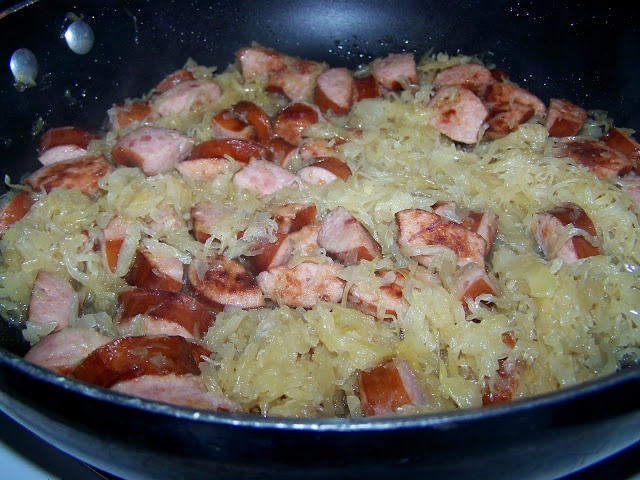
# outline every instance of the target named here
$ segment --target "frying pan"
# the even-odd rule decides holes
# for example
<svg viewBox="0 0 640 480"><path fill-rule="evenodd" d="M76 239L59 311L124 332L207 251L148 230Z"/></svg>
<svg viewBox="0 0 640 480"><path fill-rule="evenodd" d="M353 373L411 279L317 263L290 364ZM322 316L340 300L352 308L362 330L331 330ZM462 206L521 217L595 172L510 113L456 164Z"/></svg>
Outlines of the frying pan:
<svg viewBox="0 0 640 480"><path fill-rule="evenodd" d="M18 92L8 67L0 71L0 160L3 172L15 182L37 166L34 125L75 125L99 132L104 125L106 110L116 101L146 93L164 75L182 66L189 57L204 65L227 66L236 50L254 41L291 54L352 68L390 52L413 51L419 55L431 51L477 55L509 73L514 80L546 101L552 96L569 99L580 105L609 111L619 126L640 130L639 72L640 27L637 11L600 2L506 1L315 0L233 1L54 1L41 0L0 19L0 57L6 65L16 48L29 48L38 59L39 71L34 87ZM21 360L26 348L18 332L0 320L0 408L23 425L62 450L106 472L127 479L294 478L556 478L585 467L640 440L640 367L634 364L613 375L552 394L491 407L415 417L354 420L328 419L278 419L198 411L132 398L64 378ZM94 30L95 42L90 52L80 55L70 50L62 34L72 19L83 18Z"/></svg>

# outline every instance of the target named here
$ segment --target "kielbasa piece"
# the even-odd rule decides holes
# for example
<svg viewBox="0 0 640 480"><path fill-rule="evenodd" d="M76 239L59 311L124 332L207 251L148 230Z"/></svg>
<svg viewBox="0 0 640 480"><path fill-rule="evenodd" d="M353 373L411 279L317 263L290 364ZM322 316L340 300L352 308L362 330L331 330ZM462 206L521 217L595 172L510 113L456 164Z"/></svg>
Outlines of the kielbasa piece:
<svg viewBox="0 0 640 480"><path fill-rule="evenodd" d="M310 163L298 170L297 177L307 186L317 187L328 184L338 179L347 180L352 174L351 170L344 161L336 157L321 157L313 159Z"/></svg>
<svg viewBox="0 0 640 480"><path fill-rule="evenodd" d="M112 386L110 390L149 400L161 402L184 407L225 412L241 412L240 406L221 396L208 391L205 384L200 376L189 374L168 374L166 375L145 375L129 380L119 382Z"/></svg>
<svg viewBox="0 0 640 480"><path fill-rule="evenodd" d="M619 151L635 164L634 168L637 172L640 164L640 145L630 134L619 128L612 127L604 134L601 140L606 145Z"/></svg>
<svg viewBox="0 0 640 480"><path fill-rule="evenodd" d="M237 187L254 191L257 195L262 196L271 194L293 185L296 177L293 173L269 161L263 160L251 160L247 165L235 173L232 179L233 184Z"/></svg>
<svg viewBox="0 0 640 480"><path fill-rule="evenodd" d="M154 328L154 324L162 322L172 323L182 328L185 333L196 338L202 337L215 320L215 314L203 305L192 296L178 292L173 292L150 289L136 288L121 293L118 298L119 303L118 310L119 324L125 324L138 315L143 315L152 320L146 324L146 334L161 333L162 328ZM169 333L166 329L164 333Z"/></svg>
<svg viewBox="0 0 640 480"><path fill-rule="evenodd" d="M192 261L187 270L188 281L198 297L203 302L215 309L228 305L235 306L245 309L262 307L266 305L265 299L252 274L239 262L220 255L209 257L207 262L196 260Z"/></svg>
<svg viewBox="0 0 640 480"><path fill-rule="evenodd" d="M297 147L283 138L275 137L268 142L267 146L273 153L272 161L276 164L282 167L287 168L291 166L297 150Z"/></svg>
<svg viewBox="0 0 640 480"><path fill-rule="evenodd" d="M481 96L489 85L497 82L489 69L480 64L474 63L466 63L447 68L439 72L434 79L433 83L436 85L459 85L467 88L477 95Z"/></svg>
<svg viewBox="0 0 640 480"><path fill-rule="evenodd" d="M311 97L316 86L317 80L320 74L328 68L326 64L309 60L297 59L291 59L290 56L286 67L270 75L265 89L270 92L283 95L293 101L299 101Z"/></svg>
<svg viewBox="0 0 640 480"><path fill-rule="evenodd" d="M226 158L204 158L200 159L184 160L176 165L176 170L185 178L198 181L205 181L212 180L229 169L232 162Z"/></svg>
<svg viewBox="0 0 640 480"><path fill-rule="evenodd" d="M14 195L0 207L0 240L3 236L5 231L18 221L24 217L29 211L34 202L28 192L24 191L20 191Z"/></svg>
<svg viewBox="0 0 640 480"><path fill-rule="evenodd" d="M384 280L379 289L372 289L368 282L364 285L357 281L352 286L348 293L347 300L347 305L373 317L377 317L381 312L382 318L390 320L397 317L404 304L403 299L403 289L406 278L402 272L390 270L376 270L375 275Z"/></svg>
<svg viewBox="0 0 640 480"><path fill-rule="evenodd" d="M239 50L235 55L240 65L241 74L244 80L251 80L257 77L268 76L286 67L285 61L286 55L273 49L262 47L247 47Z"/></svg>
<svg viewBox="0 0 640 480"><path fill-rule="evenodd" d="M266 145L272 138L274 134L271 120L265 111L261 107L250 101L243 100L233 105L232 110L238 116L245 122L250 125L255 129L257 142Z"/></svg>
<svg viewBox="0 0 640 480"><path fill-rule="evenodd" d="M92 155L85 149L75 145L57 145L59 146L50 147L38 156L38 159L41 164L46 166L51 164L66 160L70 160L86 156Z"/></svg>
<svg viewBox="0 0 640 480"><path fill-rule="evenodd" d="M393 415L402 407L411 404L418 405L424 404L424 395L417 383L414 372L406 362L395 358L369 370L359 372L359 390L362 409L365 416Z"/></svg>
<svg viewBox="0 0 640 480"><path fill-rule="evenodd" d="M105 264L113 274L115 273L117 265L120 250L126 237L128 227L131 223L118 216L114 216L109 222L102 232L101 252Z"/></svg>
<svg viewBox="0 0 640 480"><path fill-rule="evenodd" d="M316 255L319 251L320 247L317 242L319 227L318 225L307 225L288 234L279 231L274 234L276 238L274 242L263 241L256 247L260 248L260 252L254 256L247 256L246 260L253 272L257 273L279 267L287 264L293 255L312 256Z"/></svg>
<svg viewBox="0 0 640 480"><path fill-rule="evenodd" d="M108 388L119 382L139 377L143 375L189 374L200 375L199 364L203 358L211 355L207 349L188 340L181 336L159 336L130 336L117 339L97 348L75 367L70 375L76 379L102 387Z"/></svg>
<svg viewBox="0 0 640 480"><path fill-rule="evenodd" d="M516 392L519 383L518 372L515 366L509 368L506 364L507 357L498 359L498 368L496 371L497 376L490 383L489 379L485 379L483 387L483 392L482 403L484 406L493 404L504 403L512 401Z"/></svg>
<svg viewBox="0 0 640 480"><path fill-rule="evenodd" d="M312 125L324 120L317 107L305 103L295 102L288 105L279 110L274 116L273 120L274 134L292 144L297 146L301 141L303 132Z"/></svg>
<svg viewBox="0 0 640 480"><path fill-rule="evenodd" d="M372 75L362 77L354 77L354 97L353 101L357 102L364 99L379 98L383 95L377 80Z"/></svg>
<svg viewBox="0 0 640 480"><path fill-rule="evenodd" d="M550 259L560 258L566 262L571 263L583 258L601 254L599 247L591 244L582 234L574 235L562 242L567 227L572 227L583 231L590 236L597 238L597 234L593 223L581 207L574 204L568 204L551 210L534 215L533 233L545 256Z"/></svg>
<svg viewBox="0 0 640 480"><path fill-rule="evenodd" d="M94 156L87 156L58 162L48 165L42 167L27 177L24 181L25 184L37 191L43 190L49 192L53 189L59 187L65 187L71 189L76 189L88 196L92 196L98 193L99 189L98 182L101 178L111 171L113 168L102 155L96 155Z"/></svg>
<svg viewBox="0 0 640 480"><path fill-rule="evenodd" d="M27 312L27 318L29 321L43 324L52 322L56 323L55 330L59 330L68 326L71 319L78 314L79 308L76 293L68 280L59 275L42 270L38 270L33 286Z"/></svg>
<svg viewBox="0 0 640 480"><path fill-rule="evenodd" d="M599 177L605 179L609 179L622 176L632 171L634 167L633 163L619 151L608 146L600 141L588 139L576 139L565 142L560 146L556 155L559 158L570 158L579 164L590 170Z"/></svg>
<svg viewBox="0 0 640 480"><path fill-rule="evenodd" d="M120 165L132 167L139 167L145 174L149 176L167 172L173 170L178 163L188 157L195 142L188 136L176 130L158 127L144 126L133 131L119 139L112 149L111 154L114 162Z"/></svg>
<svg viewBox="0 0 640 480"><path fill-rule="evenodd" d="M43 367L65 375L70 373L75 367L79 363L97 348L106 344L113 340L112 338L100 333L93 329L81 327L66 327L48 335L31 347L29 351L25 354L24 359Z"/></svg>
<svg viewBox="0 0 640 480"><path fill-rule="evenodd" d="M473 211L468 211L465 216L461 219L461 224L472 232L476 233L482 237L486 243L485 257L489 254L493 244L497 230L499 218L495 213L486 211L481 212Z"/></svg>
<svg viewBox="0 0 640 480"><path fill-rule="evenodd" d="M466 312L468 313L468 302L473 302L481 295L490 295L494 297L501 295L501 291L497 283L484 270L474 263L469 263L456 272L455 282L456 292L456 296L461 302Z"/></svg>
<svg viewBox="0 0 640 480"><path fill-rule="evenodd" d="M293 267L281 266L259 273L257 277L257 283L265 296L281 305L287 305L291 307L300 307L309 309L321 301L332 302L336 303L341 301L343 295L346 282L338 276L343 266L336 263L320 263L308 261L300 263Z"/></svg>
<svg viewBox="0 0 640 480"><path fill-rule="evenodd" d="M210 236L210 232L211 228L219 224L229 215L230 211L228 207L223 204L207 203L196 204L191 210L191 216L193 223L194 236L197 241L204 243Z"/></svg>
<svg viewBox="0 0 640 480"><path fill-rule="evenodd" d="M355 265L361 260L372 260L382 256L382 249L378 243L364 225L360 222L348 211L342 207L338 207L325 215L320 224L320 229L318 235L318 244L325 249L328 255L336 259L345 265Z"/></svg>
<svg viewBox="0 0 640 480"><path fill-rule="evenodd" d="M483 237L459 224L445 219L434 213L419 209L406 209L396 213L395 218L398 229L398 243L401 249L414 246L441 246L449 248L456 254L458 267L474 262L484 269L485 260L486 242ZM411 255L415 260L424 266L428 266L431 260L431 255Z"/></svg>
<svg viewBox="0 0 640 480"><path fill-rule="evenodd" d="M230 157L240 163L247 164L253 159L257 159L272 160L272 152L265 146L255 141L235 138L219 138L201 142L195 145L188 158L191 160L195 159L216 158L223 158Z"/></svg>
<svg viewBox="0 0 640 480"><path fill-rule="evenodd" d="M253 140L256 136L255 128L240 118L230 107L221 111L212 118L211 123L211 129L216 138L233 138L247 140Z"/></svg>
<svg viewBox="0 0 640 480"><path fill-rule="evenodd" d="M402 81L413 85L417 80L417 69L414 54L409 52L405 53L392 53L382 58L378 58L373 61L371 67L371 72L376 81L388 90L398 90L402 88Z"/></svg>
<svg viewBox="0 0 640 480"><path fill-rule="evenodd" d="M125 103L116 105L108 111L109 117L109 129L113 131L124 127L134 122L142 122L149 118L153 111L148 102L141 102L126 102Z"/></svg>
<svg viewBox="0 0 640 480"><path fill-rule="evenodd" d="M433 115L430 119L430 125L437 129L443 134L455 141L472 145L478 141L482 125L488 117L489 113L483 102L472 91L460 86L452 85L438 88L434 96L426 106L433 110Z"/></svg>
<svg viewBox="0 0 640 480"><path fill-rule="evenodd" d="M489 139L493 140L505 137L518 129L519 125L523 124L533 117L534 111L532 107L515 102L510 104L499 104L496 106L490 106L490 117L487 122L488 126L485 135Z"/></svg>
<svg viewBox="0 0 640 480"><path fill-rule="evenodd" d="M162 93L167 91L174 87L180 83L187 81L192 81L196 79L193 74L189 69L183 68L175 71L166 76L155 86L154 91L156 93Z"/></svg>
<svg viewBox="0 0 640 480"><path fill-rule="evenodd" d="M128 284L141 288L164 290L171 292L177 292L181 291L183 284L183 280L184 266L180 260L174 256L155 253L143 248L139 248L137 252L133 263L128 273L125 278Z"/></svg>
<svg viewBox="0 0 640 480"><path fill-rule="evenodd" d="M550 136L555 137L564 137L576 135L582 127L586 119L588 114L586 110L566 100L552 98L550 101L544 125L548 131Z"/></svg>
<svg viewBox="0 0 640 480"><path fill-rule="evenodd" d="M545 115L547 110L545 103L536 96L528 91L520 87L513 83L506 81L489 84L487 87L483 99L488 104L493 105L519 103L523 105L529 106L534 109L534 113L540 116Z"/></svg>
<svg viewBox="0 0 640 480"><path fill-rule="evenodd" d="M39 153L42 154L47 150L54 147L64 145L74 145L82 149L86 150L89 144L93 140L100 139L99 135L93 133L77 127L71 126L66 126L62 127L55 127L48 130L39 138Z"/></svg>
<svg viewBox="0 0 640 480"><path fill-rule="evenodd" d="M175 86L152 99L152 106L155 112L162 116L166 116L172 114L185 114L199 109L202 107L213 103L221 97L222 91L219 85L212 81L206 80L182 81Z"/></svg>
<svg viewBox="0 0 640 480"><path fill-rule="evenodd" d="M621 190L627 194L635 205L637 214L640 216L640 176L633 174L628 174L621 178L617 183Z"/></svg>
<svg viewBox="0 0 640 480"><path fill-rule="evenodd" d="M330 112L336 115L345 115L350 111L353 101L355 85L352 72L346 68L332 68L322 73L318 78L313 100L315 104L319 107L322 112L326 114Z"/></svg>
<svg viewBox="0 0 640 480"><path fill-rule="evenodd" d="M303 227L314 223L316 218L317 208L314 204L300 203L289 203L275 208L272 212L271 218L275 221L278 226L278 232L291 233L299 230Z"/></svg>

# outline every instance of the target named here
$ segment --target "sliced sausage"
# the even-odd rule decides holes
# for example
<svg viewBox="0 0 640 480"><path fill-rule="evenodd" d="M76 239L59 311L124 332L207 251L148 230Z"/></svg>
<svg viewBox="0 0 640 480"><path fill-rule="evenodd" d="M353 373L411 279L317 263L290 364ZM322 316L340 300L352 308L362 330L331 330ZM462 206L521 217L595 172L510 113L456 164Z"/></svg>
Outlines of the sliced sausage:
<svg viewBox="0 0 640 480"><path fill-rule="evenodd" d="M274 242L263 241L258 247L260 251L257 255L248 257L246 259L253 271L257 273L279 267L287 264L293 255L313 256L321 249L317 242L319 226L315 225L307 225L290 233L285 233L279 230L275 234L276 238Z"/></svg>
<svg viewBox="0 0 640 480"><path fill-rule="evenodd" d="M181 336L135 336L123 337L112 341L96 349L77 365L70 374L73 378L102 387L108 388L119 382L147 375L186 374L200 375L199 364L203 357L207 357L211 354L207 349L188 340Z"/></svg>
<svg viewBox="0 0 640 480"><path fill-rule="evenodd" d="M567 238L567 227L577 229L584 232L593 238L597 238L597 233L592 221L580 206L573 204L568 204L551 210L534 215L533 233L545 256L550 259L560 258L569 263L574 262L580 259L601 254L600 248L587 240L584 235L578 233Z"/></svg>
<svg viewBox="0 0 640 480"><path fill-rule="evenodd" d="M272 122L270 118L264 110L253 102L244 100L233 105L232 110L242 120L254 128L256 136L255 140L260 143L265 145L269 143L274 135Z"/></svg>
<svg viewBox="0 0 640 480"><path fill-rule="evenodd" d="M481 267L474 263L470 263L457 270L455 280L456 296L461 302L467 313L469 312L468 302L474 302L482 295L489 295L493 297L499 296L501 292L500 288L495 280L490 277ZM491 302L483 302L489 304Z"/></svg>
<svg viewBox="0 0 640 480"><path fill-rule="evenodd" d="M326 64L314 61L290 58L285 67L269 75L268 81L266 87L269 92L283 95L293 101L299 101L305 99L310 98L315 88L318 77L322 73L328 68Z"/></svg>
<svg viewBox="0 0 640 480"><path fill-rule="evenodd" d="M314 223L316 218L317 208L314 204L302 203L289 203L273 209L271 217L278 226L278 231L288 234L299 230L303 227Z"/></svg>
<svg viewBox="0 0 640 480"><path fill-rule="evenodd" d="M324 119L317 107L304 103L298 102L294 102L280 109L274 116L273 121L274 133L288 142L294 145L298 145L301 141L303 132L312 125L324 120Z"/></svg>
<svg viewBox="0 0 640 480"><path fill-rule="evenodd" d="M352 171L344 161L336 157L327 156L315 158L305 166L298 170L297 177L307 186L317 187L331 183L337 179L346 180L351 176Z"/></svg>
<svg viewBox="0 0 640 480"><path fill-rule="evenodd" d="M93 156L86 156L74 159L57 162L50 165L43 166L27 177L24 181L25 184L37 191L43 190L49 193L53 188L64 187L71 189L76 189L88 196L96 195L100 189L98 182L101 178L111 171L113 168L102 155L97 155Z"/></svg>
<svg viewBox="0 0 640 480"><path fill-rule="evenodd" d="M373 288L368 282L363 284L357 281L353 284L348 293L347 300L347 305L373 317L377 317L381 314L383 319L392 319L397 318L398 314L402 309L404 305L403 296L403 290L405 283L405 272L390 270L377 270L375 273L376 277L382 279L383 284L379 288Z"/></svg>
<svg viewBox="0 0 640 480"><path fill-rule="evenodd" d="M383 95L379 84L373 76L369 75L367 76L354 78L354 97L353 101L356 102L360 101L364 99L379 98Z"/></svg>
<svg viewBox="0 0 640 480"><path fill-rule="evenodd" d="M486 248L486 242L483 237L476 233L455 222L442 218L438 214L419 209L407 209L396 213L395 218L398 229L398 244L402 250L414 246L442 246L450 249L455 253L458 267L474 262L484 269L484 261ZM431 255L410 255L420 264L428 266L431 260Z"/></svg>
<svg viewBox="0 0 640 480"><path fill-rule="evenodd" d="M371 260L382 257L382 249L365 226L343 207L337 207L326 214L320 224L320 229L318 235L318 244L325 249L328 255L336 259L345 265L354 265L361 260Z"/></svg>
<svg viewBox="0 0 640 480"><path fill-rule="evenodd" d="M221 396L208 391L204 382L200 376L191 374L168 374L166 375L146 375L128 380L120 381L112 386L111 390L141 398L185 407L225 412L241 412L240 406Z"/></svg>
<svg viewBox="0 0 640 480"><path fill-rule="evenodd" d="M513 366L507 366L506 362L507 357L498 360L498 367L495 377L491 383L489 379L485 379L483 390L482 405L487 405L503 403L512 401L517 390L519 382L519 376L516 368L517 364Z"/></svg>
<svg viewBox="0 0 640 480"><path fill-rule="evenodd" d="M215 309L220 309L227 305L235 306L245 309L262 307L266 305L265 299L253 275L237 260L228 259L220 255L210 256L207 262L196 260L192 261L187 270L188 281L200 300Z"/></svg>
<svg viewBox="0 0 640 480"><path fill-rule="evenodd" d="M15 194L0 207L0 239L2 239L4 232L27 214L34 202L28 192L24 191L20 191Z"/></svg>
<svg viewBox="0 0 640 480"><path fill-rule="evenodd" d="M297 151L297 147L281 137L273 137L266 146L273 152L273 156L272 161L276 164L282 167L287 168L291 166Z"/></svg>
<svg viewBox="0 0 640 480"><path fill-rule="evenodd" d="M341 301L346 283L338 276L343 266L336 263L320 263L309 261L300 263L293 267L281 266L260 273L257 277L257 283L266 297L279 304L310 309L320 301L332 302L336 303Z"/></svg>
<svg viewBox="0 0 640 480"><path fill-rule="evenodd" d="M408 52L406 53L392 53L382 58L378 58L373 61L371 67L371 73L378 83L389 90L397 90L401 89L404 82L411 84L417 83L417 69L414 54Z"/></svg>
<svg viewBox="0 0 640 480"><path fill-rule="evenodd" d="M505 137L518 129L519 125L524 124L534 116L534 109L530 106L515 102L508 104L499 104L495 106L490 106L490 116L487 122L488 126L485 135L489 139L493 140Z"/></svg>
<svg viewBox="0 0 640 480"><path fill-rule="evenodd" d="M213 103L221 97L222 91L219 85L213 81L205 80L194 80L181 82L154 98L151 103L153 110L163 117L172 114L186 114L202 107Z"/></svg>
<svg viewBox="0 0 640 480"><path fill-rule="evenodd" d="M145 335L157 334L180 335L188 337L200 338L204 335L215 320L215 314L203 305L192 296L178 292L173 292L150 289L136 288L123 292L119 296L118 317L120 325L125 325L135 317L142 314L149 320L145 326Z"/></svg>
<svg viewBox="0 0 640 480"><path fill-rule="evenodd" d="M606 145L619 151L628 159L634 163L634 168L637 172L640 164L640 144L628 133L622 129L614 127L612 127L605 133L601 139Z"/></svg>
<svg viewBox="0 0 640 480"><path fill-rule="evenodd" d="M429 122L434 127L452 140L468 144L475 144L479 139L481 128L489 114L485 105L473 92L463 87L455 85L439 87L427 106L434 112Z"/></svg>
<svg viewBox="0 0 640 480"><path fill-rule="evenodd" d="M120 129L135 122L141 123L150 118L153 110L149 102L135 101L133 102L126 102L122 104L118 104L108 110L109 120L109 128L111 131Z"/></svg>
<svg viewBox="0 0 640 480"><path fill-rule="evenodd" d="M470 90L474 93L479 96L483 95L487 87L497 81L490 70L481 64L473 63L466 63L453 66L445 69L439 72L434 79L433 83L436 85L460 85Z"/></svg>
<svg viewBox="0 0 640 480"><path fill-rule="evenodd" d="M189 70L185 68L175 71L164 77L154 88L154 93L163 93L169 90L174 87L180 83L187 81L191 81L195 80L193 73Z"/></svg>
<svg viewBox="0 0 640 480"><path fill-rule="evenodd" d="M402 407L408 405L420 405L424 403L424 395L417 382L413 370L405 361L397 359L386 362L370 370L359 372L359 393L363 412L365 416L382 416L395 414Z"/></svg>
<svg viewBox="0 0 640 480"><path fill-rule="evenodd" d="M115 273L118 261L119 253L126 237L128 226L132 223L119 216L114 216L109 222L102 232L101 250L103 259L105 264L113 274Z"/></svg>
<svg viewBox="0 0 640 480"><path fill-rule="evenodd" d="M27 319L32 322L43 323L48 323L52 322L56 324L55 330L59 330L68 326L71 319L75 317L79 312L79 305L76 293L72 286L67 279L59 275L42 270L38 270L32 289L27 312Z"/></svg>
<svg viewBox="0 0 640 480"><path fill-rule="evenodd" d="M89 144L93 140L101 139L98 135L75 126L65 126L63 127L55 127L48 130L42 135L40 136L39 143L39 153L41 154L51 148L58 146L73 145L82 149L86 150Z"/></svg>
<svg viewBox="0 0 640 480"><path fill-rule="evenodd" d="M226 158L205 158L201 159L192 159L184 160L176 165L176 169L183 177L197 181L205 181L212 180L221 174L226 172L229 168L232 162Z"/></svg>
<svg viewBox="0 0 640 480"><path fill-rule="evenodd" d="M313 100L315 104L319 107L322 112L326 114L330 112L334 115L345 115L350 111L354 95L355 83L353 77L352 72L346 68L332 68L322 73L318 78Z"/></svg>
<svg viewBox="0 0 640 480"><path fill-rule="evenodd" d="M480 212L472 211L467 211L465 215L461 220L461 224L472 232L476 233L484 239L486 243L485 256L488 256L492 247L496 235L499 218L495 213L487 211Z"/></svg>
<svg viewBox="0 0 640 480"><path fill-rule="evenodd" d="M67 327L50 334L43 338L37 343L25 354L24 359L43 367L65 375L70 373L80 362L96 349L110 342L112 338L93 329L81 327Z"/></svg>
<svg viewBox="0 0 640 480"><path fill-rule="evenodd" d="M536 115L543 116L546 114L547 108L544 102L535 95L511 82L506 81L502 81L488 85L483 99L487 104L494 105L518 103L531 107Z"/></svg>
<svg viewBox="0 0 640 480"><path fill-rule="evenodd" d="M225 158L230 157L240 163L247 164L253 159L257 159L272 160L272 152L265 146L255 141L235 138L220 138L204 141L195 145L188 158L191 160L197 159L216 158Z"/></svg>
<svg viewBox="0 0 640 480"><path fill-rule="evenodd" d="M174 256L170 255L162 255L158 253L153 253L147 249L143 248L139 248L137 252L133 263L125 278L128 284L141 288L163 290L171 292L177 292L181 291L183 284L183 280L184 266L180 260Z"/></svg>
<svg viewBox="0 0 640 480"><path fill-rule="evenodd" d="M600 141L580 138L567 141L561 143L556 154L557 158L570 158L579 164L590 170L599 177L605 179L609 179L622 176L632 171L634 166L631 160L630 160L619 151L606 145Z"/></svg>
<svg viewBox="0 0 640 480"><path fill-rule="evenodd" d="M294 184L296 177L292 172L269 161L263 160L251 160L247 165L235 173L232 179L233 184L238 187L254 191L260 196L268 195L279 191Z"/></svg>
<svg viewBox="0 0 640 480"><path fill-rule="evenodd" d="M196 240L203 243L207 241L210 236L210 231L212 227L221 223L230 213L230 208L223 204L206 202L194 206L191 210L191 216L193 223L194 236Z"/></svg>
<svg viewBox="0 0 640 480"><path fill-rule="evenodd" d="M133 131L120 138L111 151L114 162L120 165L132 167L139 167L145 174L149 176L167 172L173 170L178 163L189 156L194 145L194 141L188 136L176 130L158 127L144 126Z"/></svg>
<svg viewBox="0 0 640 480"><path fill-rule="evenodd" d="M87 150L76 145L58 145L47 149L37 157L39 161L42 165L48 165L62 161L75 159L90 155L91 155Z"/></svg>
<svg viewBox="0 0 640 480"><path fill-rule="evenodd" d="M211 128L213 133L216 138L231 138L247 140L253 140L256 136L256 132L254 127L243 120L234 112L232 108L227 108L214 115L211 121Z"/></svg>
<svg viewBox="0 0 640 480"><path fill-rule="evenodd" d="M582 127L586 119L588 114L586 110L564 99L558 99L552 98L550 101L544 125L548 131L550 136L555 137L563 137L576 135Z"/></svg>
<svg viewBox="0 0 640 480"><path fill-rule="evenodd" d="M273 49L257 46L243 48L236 52L236 57L239 63L242 76L244 80L251 80L257 77L268 76L282 69L286 66L285 61L286 55Z"/></svg>

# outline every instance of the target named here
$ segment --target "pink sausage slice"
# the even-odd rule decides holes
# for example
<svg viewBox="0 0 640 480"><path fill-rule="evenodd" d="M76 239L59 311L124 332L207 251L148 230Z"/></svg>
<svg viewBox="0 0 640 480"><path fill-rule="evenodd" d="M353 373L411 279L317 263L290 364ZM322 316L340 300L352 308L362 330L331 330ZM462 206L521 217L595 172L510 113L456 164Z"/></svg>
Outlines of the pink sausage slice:
<svg viewBox="0 0 640 480"><path fill-rule="evenodd" d="M68 326L72 317L78 313L79 306L77 302L76 293L70 283L65 278L53 273L40 270L37 274L33 285L27 315L29 322L46 323L52 322L56 323L55 329L58 330Z"/></svg>
<svg viewBox="0 0 640 480"><path fill-rule="evenodd" d="M113 147L111 153L114 162L120 165L132 167L139 167L145 174L149 176L167 172L173 170L179 162L188 157L194 145L194 141L187 135L175 130L158 127L145 126L137 129L122 137Z"/></svg>
<svg viewBox="0 0 640 480"><path fill-rule="evenodd" d="M100 189L98 182L101 178L111 171L113 168L102 155L94 155L59 161L42 167L25 179L24 183L37 191L42 189L47 192L59 187L65 187L71 189L76 189L88 196L96 195Z"/></svg>
<svg viewBox="0 0 640 480"><path fill-rule="evenodd" d="M330 112L336 115L345 115L350 111L354 95L355 83L351 71L346 68L332 68L322 73L318 78L317 85L314 94L314 102L324 114Z"/></svg>
<svg viewBox="0 0 640 480"><path fill-rule="evenodd" d="M488 86L497 82L491 71L482 65L475 63L466 63L447 68L438 73L432 82L436 85L459 85L467 88L477 95L482 95Z"/></svg>
<svg viewBox="0 0 640 480"><path fill-rule="evenodd" d="M376 81L388 90L398 90L402 88L402 80L412 84L417 82L417 71L415 59L413 53L391 53L385 57L375 59L371 66L371 72Z"/></svg>
<svg viewBox="0 0 640 480"><path fill-rule="evenodd" d="M544 126L548 131L550 136L555 137L563 137L576 135L583 125L587 117L587 111L584 109L564 99L551 99L548 108Z"/></svg>
<svg viewBox="0 0 640 480"><path fill-rule="evenodd" d="M392 415L401 407L412 404L419 405L424 404L424 395L417 383L414 372L405 361L396 359L386 362L370 370L359 372L359 390L362 409L365 416L375 416Z"/></svg>
<svg viewBox="0 0 640 480"><path fill-rule="evenodd" d="M439 87L434 96L429 102L427 107L433 110L433 115L430 120L430 124L442 133L455 141L472 145L478 141L481 128L489 113L483 102L471 91L463 87L455 85Z"/></svg>

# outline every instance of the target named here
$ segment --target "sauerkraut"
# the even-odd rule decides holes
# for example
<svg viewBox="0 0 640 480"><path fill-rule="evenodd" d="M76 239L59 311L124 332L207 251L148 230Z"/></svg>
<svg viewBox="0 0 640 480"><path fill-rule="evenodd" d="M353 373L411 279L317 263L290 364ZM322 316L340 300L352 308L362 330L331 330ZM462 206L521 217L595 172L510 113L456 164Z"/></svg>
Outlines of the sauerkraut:
<svg viewBox="0 0 640 480"><path fill-rule="evenodd" d="M403 89L356 102L347 115L329 116L304 131L306 138L339 139L332 147L353 173L349 178L314 187L287 187L267 196L236 187L231 179L243 166L235 161L213 180L201 181L184 177L174 170L147 177L140 168L119 166L100 180L100 192L94 199L70 188L31 192L36 201L25 217L6 230L1 241L0 302L3 317L25 331L32 344L52 330L30 323L28 309L34 279L40 269L59 274L72 282L82 308L70 324L98 330L114 338L125 334L119 324L118 294L132 287L125 281L139 245L178 258L186 265L216 253L239 260L255 254L252 238L273 234L272 208L297 201L316 205L318 219L342 206L367 228L382 249L383 256L344 267L339 274L347 286L341 302L320 301L311 309L269 303L263 308L225 307L199 342L213 353L200 364L207 389L236 403L247 413L284 417L325 416L358 417L363 415L358 375L394 358L409 364L424 400L396 408L396 414L426 413L480 406L486 394L508 381L513 399L534 396L608 374L640 358L640 231L637 206L615 181L603 179L571 160L552 155L555 142L536 115L504 138L464 146L451 140L430 125L431 110L426 106L434 92L434 74L448 67L469 62L469 56L427 55L418 62L419 80ZM454 293L456 258L450 251L435 253L428 271L437 281L423 282L416 262L398 247L395 213L414 208L431 211L437 202L450 202L461 208L498 214L497 234L486 262L486 270L499 286L501 294L463 304ZM210 121L215 114L244 99L256 103L271 117L291 100L266 90L266 78L243 79L237 62L219 73L189 60L185 66L198 78L212 79L222 88L222 96L211 104L146 122L186 133L198 143L215 137ZM595 225L602 254L571 263L545 258L531 233L533 215L569 202L580 205ZM387 281L375 271L407 268L409 272L402 290L404 305L395 319L365 313L349 307L346 293L355 282L375 293ZM102 231L116 215L129 223L115 271L110 271L99 248ZM225 206L227 214L211 227L206 243L194 239L191 208L204 202ZM91 142L88 149L109 159L117 139L140 125L136 121ZM169 207L185 222L170 230L153 230L147 225ZM593 111L580 133L597 139L612 122ZM305 160L297 153L289 169L295 172ZM366 75L369 67L363 66L357 74ZM305 260L293 257L288 265ZM152 91L139 100L152 98Z"/></svg>

